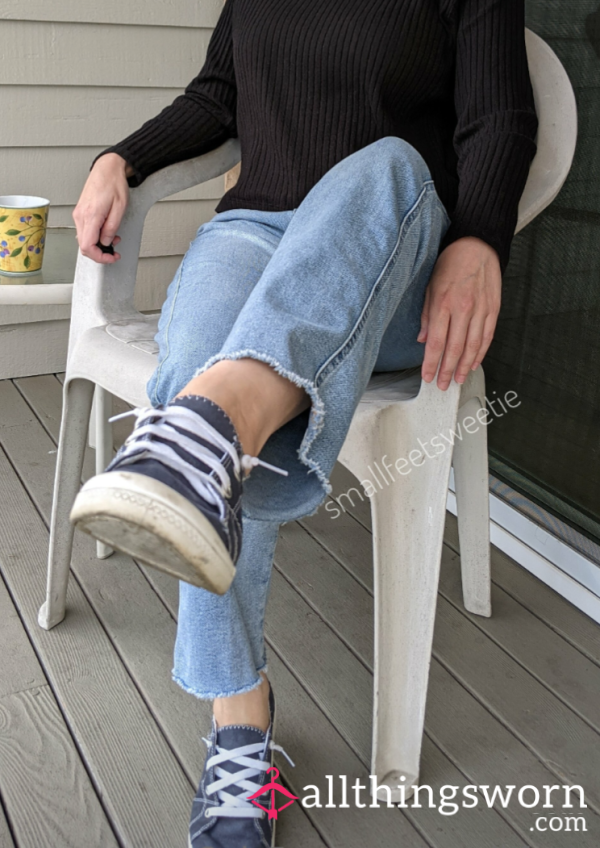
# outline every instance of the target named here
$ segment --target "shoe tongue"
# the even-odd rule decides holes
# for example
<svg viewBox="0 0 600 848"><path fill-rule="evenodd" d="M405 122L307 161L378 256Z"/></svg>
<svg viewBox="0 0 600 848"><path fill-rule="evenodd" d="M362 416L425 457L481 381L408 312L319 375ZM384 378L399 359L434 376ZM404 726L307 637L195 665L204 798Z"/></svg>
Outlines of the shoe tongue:
<svg viewBox="0 0 600 848"><path fill-rule="evenodd" d="M212 426L229 441L237 444L238 440L234 425L229 417L222 408L209 399L201 396L189 395L177 398L170 403L169 406L185 406L198 414L208 423Z"/></svg>
<svg viewBox="0 0 600 848"><path fill-rule="evenodd" d="M254 727L242 725L225 726L217 730L216 745L222 749L231 750L248 745L260 743L264 743L266 739L266 733L259 729ZM230 773L243 770L246 766L240 765L232 761L226 761L219 766ZM236 795L246 791L239 787L235 786L231 786L226 790L231 794ZM262 761L265 755L260 751L256 754L250 754L246 756Z"/></svg>

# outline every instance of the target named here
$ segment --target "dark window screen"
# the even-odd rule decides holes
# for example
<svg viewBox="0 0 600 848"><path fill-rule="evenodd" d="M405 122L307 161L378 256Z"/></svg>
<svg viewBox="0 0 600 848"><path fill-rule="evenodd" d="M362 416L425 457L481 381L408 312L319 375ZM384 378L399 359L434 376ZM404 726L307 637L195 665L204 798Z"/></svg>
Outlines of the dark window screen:
<svg viewBox="0 0 600 848"><path fill-rule="evenodd" d="M579 135L574 162L568 179L554 203L514 238L511 257L504 279L502 308L495 339L484 362L488 399L515 390L522 404L493 421L489 428L490 472L596 541L600 540L600 39L600 0L526 0L526 24L552 47L566 69L575 91L579 118Z"/></svg>

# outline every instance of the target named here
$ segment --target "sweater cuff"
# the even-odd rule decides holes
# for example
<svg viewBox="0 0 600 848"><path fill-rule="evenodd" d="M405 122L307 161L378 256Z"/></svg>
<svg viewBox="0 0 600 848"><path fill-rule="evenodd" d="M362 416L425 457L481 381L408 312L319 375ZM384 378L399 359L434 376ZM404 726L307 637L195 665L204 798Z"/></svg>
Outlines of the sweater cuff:
<svg viewBox="0 0 600 848"><path fill-rule="evenodd" d="M129 187L133 188L138 186L143 182L147 175L144 175L135 165L133 161L133 157L125 147L121 144L117 144L107 148L99 153L92 162L89 170L91 171L98 159L108 153L116 153L121 156L134 171L133 175L129 176L127 180Z"/></svg>
<svg viewBox="0 0 600 848"><path fill-rule="evenodd" d="M451 223L440 243L440 252L451 243L462 237L473 236L480 238L497 251L502 276L509 262L511 245L518 219L518 205L528 177L529 169L537 148L533 140L521 134L505 132L474 140L469 146L460 165L460 173L458 199L451 217Z"/></svg>

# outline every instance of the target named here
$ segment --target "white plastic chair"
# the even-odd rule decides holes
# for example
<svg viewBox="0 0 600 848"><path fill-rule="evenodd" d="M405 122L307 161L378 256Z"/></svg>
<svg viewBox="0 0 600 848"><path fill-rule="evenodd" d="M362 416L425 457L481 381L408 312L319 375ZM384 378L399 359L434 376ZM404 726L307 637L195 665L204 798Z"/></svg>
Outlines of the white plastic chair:
<svg viewBox="0 0 600 848"><path fill-rule="evenodd" d="M375 662L372 770L380 786L390 786L394 801L401 801L398 785L404 784L408 799L418 778L449 475L453 458L457 501L464 605L470 613L491 616L487 446L485 425L449 448L400 477L393 465L433 437L453 430L459 418L485 408L484 372L479 367L460 388L454 381L444 393L434 383L424 384L414 372L379 375L372 380L358 408L339 458L360 480L373 479L374 463L391 462L395 481L372 498L375 581ZM157 316L145 316L134 309L133 297L144 218L153 204L161 199L225 173L240 160L239 140L231 139L214 151L158 171L130 193L130 202L120 229L120 263L104 266L79 254L75 275L71 325L51 525L47 595L39 615L39 625L48 630L63 620L73 534L68 515L79 487L93 395L97 385L96 436L98 470L102 472L112 452L106 400L109 392L135 406L150 405L144 388L155 367ZM571 84L558 58L544 41L526 29L528 57L539 120L538 149L519 208L517 232L553 201L565 180L573 158L577 131L576 104ZM100 545L100 557L110 552Z"/></svg>

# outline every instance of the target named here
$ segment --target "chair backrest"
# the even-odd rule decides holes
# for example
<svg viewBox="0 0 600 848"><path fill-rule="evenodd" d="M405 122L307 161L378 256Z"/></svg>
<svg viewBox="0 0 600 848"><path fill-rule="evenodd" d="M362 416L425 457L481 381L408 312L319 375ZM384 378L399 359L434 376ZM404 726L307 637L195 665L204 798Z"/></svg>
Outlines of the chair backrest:
<svg viewBox="0 0 600 848"><path fill-rule="evenodd" d="M537 152L530 169L527 183L519 204L516 232L520 231L554 200L564 183L571 167L575 151L577 136L577 108L573 88L565 69L557 56L547 43L526 27L525 36L529 69L539 123L537 137Z"/></svg>

